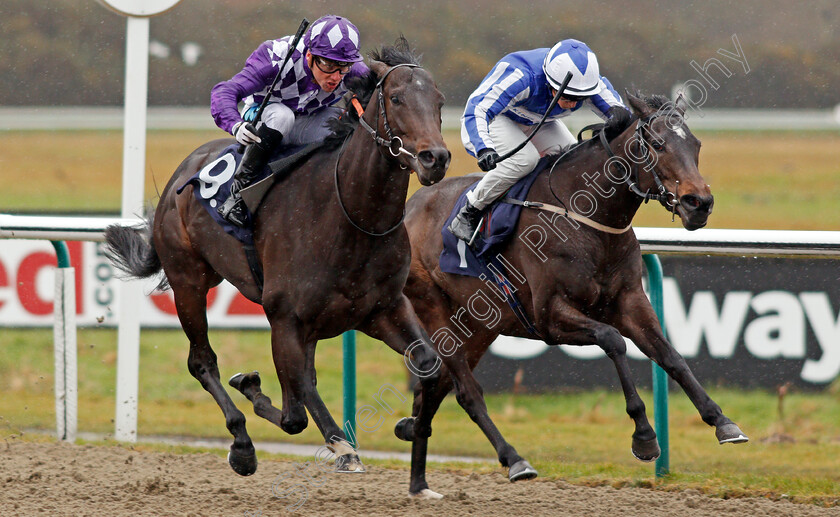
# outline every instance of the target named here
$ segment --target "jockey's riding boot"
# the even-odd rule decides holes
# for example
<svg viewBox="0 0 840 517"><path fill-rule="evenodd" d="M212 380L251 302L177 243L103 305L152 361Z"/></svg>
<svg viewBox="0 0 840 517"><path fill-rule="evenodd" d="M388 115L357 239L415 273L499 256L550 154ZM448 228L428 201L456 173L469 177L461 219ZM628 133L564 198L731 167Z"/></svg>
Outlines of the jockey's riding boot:
<svg viewBox="0 0 840 517"><path fill-rule="evenodd" d="M218 214L227 221L239 227L246 227L249 211L241 195L240 191L253 183L265 167L275 148L279 145L283 138L281 133L262 124L257 131L261 139L261 142L248 145L237 169L234 174L234 179L230 188L230 195L217 209Z"/></svg>
<svg viewBox="0 0 840 517"><path fill-rule="evenodd" d="M461 209L449 225L448 230L459 239L469 243L477 229L484 211L484 210L476 208L467 200L465 205Z"/></svg>

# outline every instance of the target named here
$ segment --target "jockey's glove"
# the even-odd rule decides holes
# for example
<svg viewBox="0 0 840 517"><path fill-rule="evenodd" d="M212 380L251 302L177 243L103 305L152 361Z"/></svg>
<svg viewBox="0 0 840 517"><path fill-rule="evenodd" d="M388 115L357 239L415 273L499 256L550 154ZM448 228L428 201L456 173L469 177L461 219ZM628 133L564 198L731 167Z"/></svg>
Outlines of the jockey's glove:
<svg viewBox="0 0 840 517"><path fill-rule="evenodd" d="M238 142L243 145L247 145L261 142L261 138L257 134L257 130L251 123L242 121L234 125L232 133Z"/></svg>
<svg viewBox="0 0 840 517"><path fill-rule="evenodd" d="M488 171L494 169L500 157L498 153L494 149L490 148L486 148L479 151L477 158L479 168L483 171Z"/></svg>

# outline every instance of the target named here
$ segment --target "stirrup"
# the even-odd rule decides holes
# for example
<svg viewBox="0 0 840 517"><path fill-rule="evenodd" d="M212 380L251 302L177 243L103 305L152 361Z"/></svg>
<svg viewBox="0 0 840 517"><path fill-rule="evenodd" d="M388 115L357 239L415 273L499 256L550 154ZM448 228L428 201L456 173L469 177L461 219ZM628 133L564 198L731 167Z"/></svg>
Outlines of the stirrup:
<svg viewBox="0 0 840 517"><path fill-rule="evenodd" d="M228 197L223 204L218 207L217 212L224 220L238 227L243 228L247 227L247 218L248 213L247 205L238 193L238 192Z"/></svg>

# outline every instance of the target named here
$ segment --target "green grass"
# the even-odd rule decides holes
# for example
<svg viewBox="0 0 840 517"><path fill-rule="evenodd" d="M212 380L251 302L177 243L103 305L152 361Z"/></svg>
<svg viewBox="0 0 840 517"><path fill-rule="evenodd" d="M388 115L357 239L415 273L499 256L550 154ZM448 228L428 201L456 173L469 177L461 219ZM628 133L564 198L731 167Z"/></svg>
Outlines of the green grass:
<svg viewBox="0 0 840 517"><path fill-rule="evenodd" d="M833 230L840 228L840 211L836 208L840 193L840 131L821 132L698 132L703 144L700 156L700 169L716 197L714 212L709 221L710 228ZM16 152L0 154L0 167L12 177L27 179L8 183L0 193L0 211L9 212L40 209L56 211L91 210L118 212L121 196L122 136L120 131L36 131L32 132L4 133L4 145ZM226 136L220 131L159 131L149 131L147 139L145 199L154 200L177 166L191 151L206 141ZM463 150L458 132L446 132L445 137L453 156L448 175L454 176L477 171L476 162ZM638 226L671 226L670 216L659 206L652 203L641 209L634 222ZM410 194L420 186L413 176Z"/></svg>
<svg viewBox="0 0 840 517"><path fill-rule="evenodd" d="M653 465L638 462L630 454L632 423L625 413L621 391L566 392L553 394L487 395L489 413L508 440L546 476L585 485L653 486L665 489L693 488L722 497L753 495L830 505L840 504L840 474L835 463L840 454L840 393L836 386L822 393L791 393L784 399L785 419L778 418L776 394L760 391L745 392L711 386L708 392L751 437L750 444L718 446L712 429L704 424L681 390L672 392L670 402L671 476L654 482ZM186 370L187 345L179 330L143 330L141 342L138 433L229 438L220 409ZM49 330L4 329L0 339L0 431L6 436L31 428L54 429L52 338ZM409 444L396 439L391 432L397 420L410 413L410 399L401 358L377 341L358 335L358 404L379 407L373 397L384 383L393 385L407 400L385 395L395 414L380 410L383 425L373 432L358 432L362 449L409 451ZM113 433L116 333L108 329L82 329L79 333L79 430ZM237 371L260 370L265 392L279 404L281 392L271 363L267 331L217 331L210 333L224 380ZM495 458L493 448L453 399L448 397L435 420L429 453ZM316 363L319 391L336 419L341 417L341 342L337 339L320 342ZM248 429L254 440L317 444L323 441L313 423L301 435L291 436L256 416L245 399L233 390L228 390L248 419ZM446 464L435 467L486 472L499 468L491 464L474 466ZM651 419L653 415L652 395L642 392ZM789 436L793 442L779 442L776 437Z"/></svg>

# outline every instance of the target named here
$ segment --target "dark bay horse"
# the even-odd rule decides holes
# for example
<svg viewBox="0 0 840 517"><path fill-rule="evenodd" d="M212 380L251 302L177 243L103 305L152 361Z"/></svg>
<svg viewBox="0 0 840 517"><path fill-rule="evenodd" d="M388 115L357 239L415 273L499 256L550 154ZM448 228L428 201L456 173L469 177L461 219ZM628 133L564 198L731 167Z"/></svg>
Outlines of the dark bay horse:
<svg viewBox="0 0 840 517"><path fill-rule="evenodd" d="M372 54L371 74L351 87L366 106L362 125L353 111L325 146L284 179L273 186L255 215L254 241L265 279L262 291L255 282L241 244L218 227L194 197L191 185L179 195L175 190L214 159L233 141L228 139L206 143L183 160L162 193L153 217L142 232L112 225L106 232L112 262L132 277L152 277L162 269L174 295L178 316L190 343L188 370L219 404L234 440L227 458L234 472L250 476L258 467L254 447L247 432L243 413L235 406L221 382L215 354L209 343L206 298L209 289L226 279L250 300L262 305L270 325L273 361L282 389L282 412L261 391L258 373L234 376L229 382L252 402L256 413L294 435L308 426L307 409L336 457L336 470L350 472L365 471L363 466L316 391L314 357L316 342L355 329L381 340L401 354L411 348L410 357L421 371L432 372L439 361L403 290L410 263L409 241L403 222L410 171L416 171L423 186L442 180L451 158L441 134L441 108L444 101L429 72L422 68L404 40ZM422 381L432 387L438 376L431 373Z"/></svg>
<svg viewBox="0 0 840 517"><path fill-rule="evenodd" d="M683 112L661 96L642 98L630 95L633 116L623 111L610 121L598 137L580 144L539 176L528 194L528 200L576 212L577 219L546 210L524 209L514 235L499 251L507 276L537 333L530 334L503 300L506 295L489 280L442 272L438 263L442 248L441 230L459 194L481 175L452 178L418 192L408 201L406 222L412 247L411 271L405 290L444 363L441 379L428 401L426 387L415 394L415 408L436 411L447 392L454 388L457 400L493 444L502 465L510 467L524 461L489 419L481 388L471 372L498 334L542 339L546 344L598 345L615 364L626 401L626 411L635 423L631 451L640 460L651 461L661 454L657 440L630 375L622 336L628 337L682 386L706 423L715 427L719 443L748 441L746 437L709 397L684 361L664 337L659 322L642 288L643 263L638 242L629 225L643 200L654 198L679 217L687 230L704 227L713 205L712 193L698 171L699 142L684 123ZM424 448L426 438L414 435L412 418L398 422L396 435ZM411 491L427 488L423 463L412 467ZM522 478L537 476L533 469L526 474Z"/></svg>

